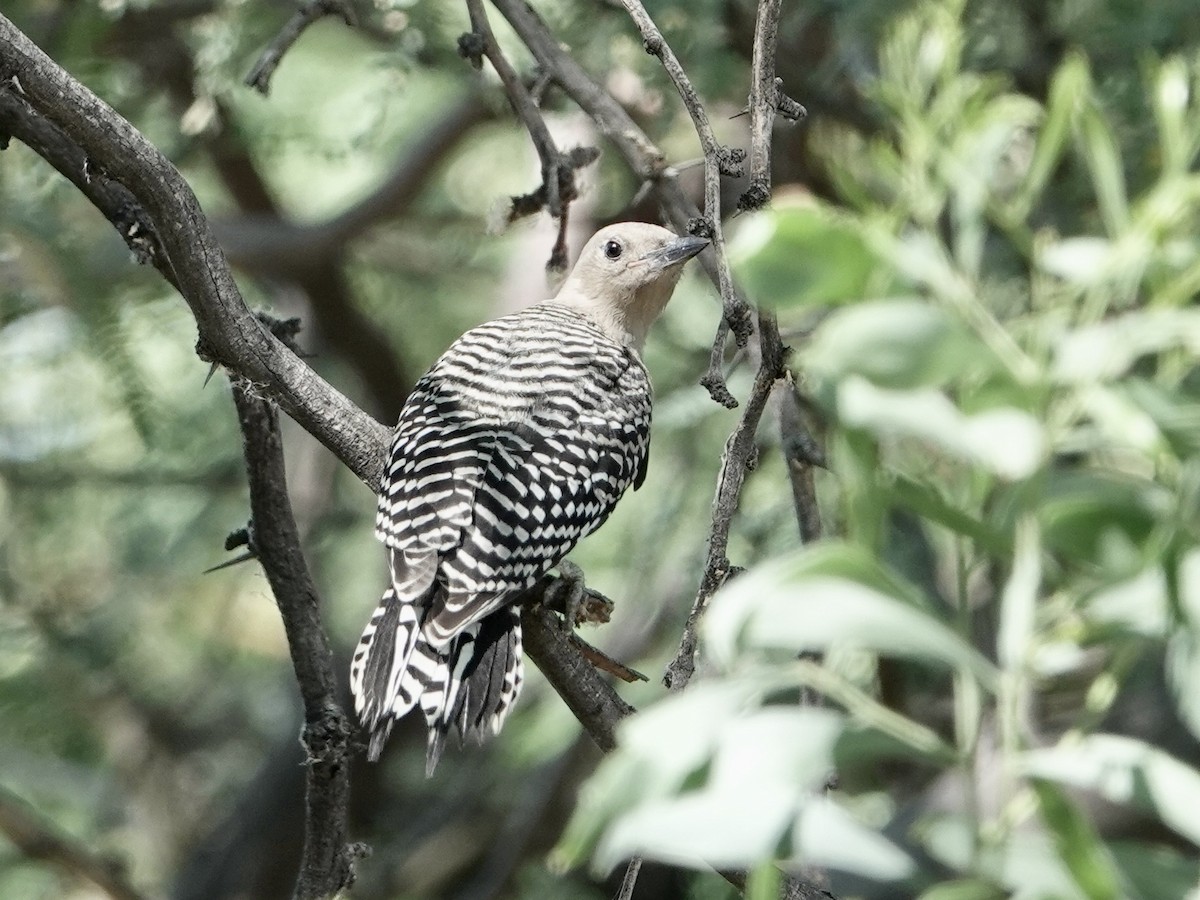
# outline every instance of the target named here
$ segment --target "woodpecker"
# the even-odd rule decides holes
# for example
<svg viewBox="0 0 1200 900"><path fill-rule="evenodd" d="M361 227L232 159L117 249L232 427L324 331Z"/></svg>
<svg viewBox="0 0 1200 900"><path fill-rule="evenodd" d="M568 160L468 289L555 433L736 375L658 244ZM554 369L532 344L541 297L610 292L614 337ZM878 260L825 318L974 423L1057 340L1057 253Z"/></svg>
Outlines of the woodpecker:
<svg viewBox="0 0 1200 900"><path fill-rule="evenodd" d="M428 725L427 774L433 773L449 734L479 742L499 731L521 689L523 677L520 617L513 601L605 521L628 486L640 487L646 475L652 402L650 381L640 355L648 330L669 301L685 263L709 242L644 223L621 223L601 229L587 243L556 297L471 329L461 336L417 383L401 411L379 493L375 534L386 546L391 580L354 653L350 680L357 715L370 734L368 757L377 761L394 722L419 705Z"/></svg>

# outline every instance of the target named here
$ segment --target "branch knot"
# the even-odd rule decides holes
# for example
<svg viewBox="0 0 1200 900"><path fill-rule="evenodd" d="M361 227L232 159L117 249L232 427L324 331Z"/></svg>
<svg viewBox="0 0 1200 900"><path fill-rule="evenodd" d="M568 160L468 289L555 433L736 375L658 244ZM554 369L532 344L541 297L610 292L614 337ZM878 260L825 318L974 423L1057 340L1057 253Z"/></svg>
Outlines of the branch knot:
<svg viewBox="0 0 1200 900"><path fill-rule="evenodd" d="M483 35L474 31L462 33L457 40L457 51L459 56L465 59L477 70L481 70L486 49L486 41Z"/></svg>

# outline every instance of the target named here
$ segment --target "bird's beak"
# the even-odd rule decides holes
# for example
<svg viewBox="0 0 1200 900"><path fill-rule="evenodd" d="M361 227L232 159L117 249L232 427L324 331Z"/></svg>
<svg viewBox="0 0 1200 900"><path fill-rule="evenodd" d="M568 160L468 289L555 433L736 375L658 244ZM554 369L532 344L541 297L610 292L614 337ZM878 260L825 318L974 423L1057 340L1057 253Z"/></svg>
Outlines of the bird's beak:
<svg viewBox="0 0 1200 900"><path fill-rule="evenodd" d="M688 235L676 238L664 246L645 255L640 261L648 265L651 270L661 271L683 263L700 253L710 243L707 239Z"/></svg>

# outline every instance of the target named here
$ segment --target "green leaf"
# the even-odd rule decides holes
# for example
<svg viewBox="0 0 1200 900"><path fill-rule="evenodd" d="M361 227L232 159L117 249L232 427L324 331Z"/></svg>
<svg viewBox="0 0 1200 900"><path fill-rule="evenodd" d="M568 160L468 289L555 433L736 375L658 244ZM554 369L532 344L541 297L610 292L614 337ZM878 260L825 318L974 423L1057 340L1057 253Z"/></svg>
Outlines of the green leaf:
<svg viewBox="0 0 1200 900"><path fill-rule="evenodd" d="M817 329L805 354L805 363L809 371L835 379L858 375L882 387L905 388L943 385L954 379L985 374L995 368L987 350L964 326L939 307L914 299L890 299L865 302L833 312Z"/></svg>
<svg viewBox="0 0 1200 900"><path fill-rule="evenodd" d="M1200 453L1200 403L1193 398L1154 382L1139 378L1130 377L1123 380L1118 387L1132 405L1151 418L1175 455L1181 459Z"/></svg>
<svg viewBox="0 0 1200 900"><path fill-rule="evenodd" d="M595 850L596 865L608 869L626 855L641 853L675 859L681 848L651 841L642 828L680 816L679 802L700 816L763 796L788 807L773 837L755 833L746 839L770 844L762 856L738 849L740 865L771 857L802 794L824 784L834 767L834 757L847 717L831 710L777 706L753 708L762 691L773 686L759 678L698 683L682 694L675 694L621 724L617 749L606 757L582 791L579 804L553 857L558 866L576 865ZM747 806L740 815L751 815L753 806Z"/></svg>
<svg viewBox="0 0 1200 900"><path fill-rule="evenodd" d="M758 214L740 227L730 245L731 263L750 297L758 303L780 307L826 305L861 299L877 266L861 237L853 220L824 206L809 202L804 204L783 205Z"/></svg>
<svg viewBox="0 0 1200 900"><path fill-rule="evenodd" d="M1007 900L1010 893L988 881L974 878L970 879L959 879L938 884L921 893L917 900Z"/></svg>
<svg viewBox="0 0 1200 900"><path fill-rule="evenodd" d="M1085 896L1076 886L1052 842L1046 834L1031 830L1009 832L1000 843L984 844L978 848L974 822L965 816L948 814L922 821L916 828L916 834L930 855L955 871L976 873L1002 885L1017 896L1033 898L1054 898L1058 900L1085 900Z"/></svg>
<svg viewBox="0 0 1200 900"><path fill-rule="evenodd" d="M577 864L587 857L609 823L626 810L653 799L671 796L706 768L729 721L753 708L762 686L749 681L727 680L698 684L623 722L618 731L618 749L606 757L581 791L579 803L554 853L555 864L566 868ZM673 748L671 753L660 752L665 745Z"/></svg>
<svg viewBox="0 0 1200 900"><path fill-rule="evenodd" d="M999 556L1008 556L1011 552L1011 540L1008 536L992 528L984 521L953 505L944 498L938 487L898 474L887 481L886 485L895 504L907 508L928 522L935 523L978 544L982 549Z"/></svg>
<svg viewBox="0 0 1200 900"><path fill-rule="evenodd" d="M1040 245L1037 262L1043 271L1070 283L1085 287L1104 282L1108 274L1113 254L1112 242L1105 238L1090 236L1066 238Z"/></svg>
<svg viewBox="0 0 1200 900"><path fill-rule="evenodd" d="M1096 324L1067 331L1056 343L1051 375L1060 382L1082 384L1120 378L1143 356L1179 347L1194 355L1200 352L1200 309L1158 309L1127 313Z"/></svg>
<svg viewBox="0 0 1200 900"><path fill-rule="evenodd" d="M1018 199L1014 204L1013 217L1018 220L1024 220L1033 205L1041 195L1051 175L1059 163L1069 134L1077 117L1081 103L1090 93L1091 81L1086 57L1079 53L1073 52L1068 54L1051 80L1045 118L1038 134L1032 160Z"/></svg>
<svg viewBox="0 0 1200 900"><path fill-rule="evenodd" d="M689 868L744 868L773 857L794 816L795 797L770 790L750 791L726 787L692 792L682 796L652 801L638 806L618 818L605 833L595 853L593 864L597 873L607 873L619 863L635 855Z"/></svg>
<svg viewBox="0 0 1200 900"><path fill-rule="evenodd" d="M1114 626L1129 632L1150 637L1161 637L1166 634L1169 622L1169 608L1165 575L1157 565L1146 569L1131 577L1098 590L1086 602L1084 613L1088 621L1099 624Z"/></svg>
<svg viewBox="0 0 1200 900"><path fill-rule="evenodd" d="M1181 58L1174 57L1165 61L1159 66L1153 96L1153 108L1156 120L1162 157L1162 167L1165 172L1182 175L1186 172L1195 150L1187 136L1190 88L1187 65Z"/></svg>
<svg viewBox="0 0 1200 900"><path fill-rule="evenodd" d="M1071 743L1064 742L1052 748L1029 751L1020 759L1020 766L1026 775L1092 791L1115 803L1125 804L1155 815L1166 825L1195 844L1200 844L1200 772L1146 742L1130 737L1105 734L1093 734Z"/></svg>
<svg viewBox="0 0 1200 900"><path fill-rule="evenodd" d="M1053 551L1080 562L1087 562L1107 571L1118 571L1124 576L1129 574L1129 561L1114 558L1114 542L1119 540L1136 549L1147 542L1159 519L1174 502L1164 487L1149 481L1123 476L1115 472L1054 470L1047 479L1044 499L1038 513L1043 533L1043 543Z"/></svg>
<svg viewBox="0 0 1200 900"><path fill-rule="evenodd" d="M1046 454L1046 438L1041 424L1030 413L1011 407L1000 407L965 416L942 392L932 389L900 391L880 388L857 376L852 376L838 385L837 410L841 422L848 427L865 429L880 439L901 438L925 441L966 462L981 466L999 477L1014 481L1029 477L1042 465Z"/></svg>
<svg viewBox="0 0 1200 900"><path fill-rule="evenodd" d="M1123 234L1129 226L1129 207L1120 150L1110 124L1097 103L1093 100L1081 108L1077 124L1077 140L1092 177L1092 182L1107 232L1113 238Z"/></svg>
<svg viewBox="0 0 1200 900"><path fill-rule="evenodd" d="M1178 598L1183 620L1168 639L1165 670L1169 687L1179 714L1195 736L1200 736L1200 691L1196 690L1200 682L1200 550L1193 548L1182 558L1177 571ZM1165 583L1161 602L1165 619L1168 604Z"/></svg>
<svg viewBox="0 0 1200 900"><path fill-rule="evenodd" d="M783 863L785 868L799 868L813 866L851 872L876 881L897 881L911 876L917 867L907 854L877 831L859 822L846 810L828 796L816 796L805 801L794 824L792 857Z"/></svg>
<svg viewBox="0 0 1200 900"><path fill-rule="evenodd" d="M1032 786L1038 798L1043 820L1050 829L1060 856L1081 890L1091 900L1118 900L1123 894L1111 859L1091 823L1055 785L1035 779Z"/></svg>
<svg viewBox="0 0 1200 900"><path fill-rule="evenodd" d="M1200 862L1169 847L1132 841L1118 841L1110 844L1109 849L1118 867L1138 896L1147 900L1171 900L1187 896L1200 881Z"/></svg>
<svg viewBox="0 0 1200 900"><path fill-rule="evenodd" d="M986 684L993 684L996 673L992 665L936 617L896 596L850 578L813 574L803 552L768 563L732 581L715 596L702 629L715 662L727 665L745 650L768 649L825 651L843 644L889 656L922 659L969 670Z"/></svg>

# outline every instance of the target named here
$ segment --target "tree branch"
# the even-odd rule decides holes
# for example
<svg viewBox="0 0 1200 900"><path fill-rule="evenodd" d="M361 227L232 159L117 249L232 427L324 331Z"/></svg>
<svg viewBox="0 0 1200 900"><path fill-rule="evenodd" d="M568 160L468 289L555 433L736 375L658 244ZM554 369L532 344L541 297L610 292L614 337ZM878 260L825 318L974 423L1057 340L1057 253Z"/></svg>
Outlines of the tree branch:
<svg viewBox="0 0 1200 900"><path fill-rule="evenodd" d="M288 494L278 417L273 405L255 395L251 387L235 379L232 390L241 428L250 492L253 533L252 550L261 563L279 607L306 717L301 741L306 751L306 796L304 845L294 899L331 898L354 882L354 864L365 848L348 843L350 724L338 701L332 654L321 618L319 599L304 558Z"/></svg>
<svg viewBox="0 0 1200 900"><path fill-rule="evenodd" d="M128 883L119 863L103 857L61 833L52 823L48 822L19 797L0 786L0 832L28 858L49 863L74 877L89 881L114 900L145 900L145 896Z"/></svg>
<svg viewBox="0 0 1200 900"><path fill-rule="evenodd" d="M785 351L773 313L761 310L758 314L758 329L761 360L750 395L737 425L727 441L723 454L712 509L712 521L704 572L675 657L665 671L664 682L671 691L683 690L694 675L699 623L712 597L733 572L727 556L729 534L747 472L757 457L756 431L776 382L785 375L784 361Z"/></svg>
<svg viewBox="0 0 1200 900"><path fill-rule="evenodd" d="M574 169L566 164L530 92L503 54L491 28L482 0L466 0L472 28L482 45L482 53L486 55L500 79L510 103L529 134L541 162L542 190L526 196L534 202L523 207L514 201L509 217L511 221L544 205L552 217L558 221L558 234L546 267L549 272L560 273L566 270L568 262L566 239L569 204L577 195L574 185Z"/></svg>
<svg viewBox="0 0 1200 900"><path fill-rule="evenodd" d="M738 200L738 210L757 210L766 205L771 195L771 139L775 114L782 83L776 84L775 71L776 43L781 0L759 0L757 9L755 31L752 53L752 75L749 105L751 120L750 185Z"/></svg>
<svg viewBox="0 0 1200 900"><path fill-rule="evenodd" d="M825 457L821 447L811 433L807 425L802 402L791 372L787 372L777 389L781 445L792 491L793 501L802 543L809 543L819 540L822 534L822 524L814 486L814 467L825 467Z"/></svg>
<svg viewBox="0 0 1200 900"><path fill-rule="evenodd" d="M198 352L202 358L225 366L267 389L293 418L344 461L366 484L377 485L383 466L388 431L337 391L266 330L246 307L194 193L173 165L128 122L53 62L6 18L0 14L0 82L21 94L31 107L54 124L78 146L104 178L119 182L136 198L146 212L175 277L174 282L195 316L199 331Z"/></svg>
<svg viewBox="0 0 1200 900"><path fill-rule="evenodd" d="M269 93L270 81L281 60L308 27L319 19L332 14L338 14L347 25L353 27L356 23L352 11L342 0L307 0L296 11L264 51L243 82L264 95Z"/></svg>
<svg viewBox="0 0 1200 900"><path fill-rule="evenodd" d="M546 76L560 87L592 120L600 133L611 142L630 169L652 187L669 221L679 233L699 233L704 231L703 216L679 186L676 169L667 166L663 154L616 100L595 81L563 48L537 13L523 0L492 0L495 5L533 55ZM701 264L720 293L725 321L741 346L752 332L749 306L736 290L728 295L722 291L721 263L714 248L710 247L699 256ZM726 405L732 399L720 381L705 384L716 401ZM718 331L722 348L727 333Z"/></svg>

